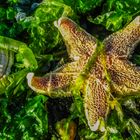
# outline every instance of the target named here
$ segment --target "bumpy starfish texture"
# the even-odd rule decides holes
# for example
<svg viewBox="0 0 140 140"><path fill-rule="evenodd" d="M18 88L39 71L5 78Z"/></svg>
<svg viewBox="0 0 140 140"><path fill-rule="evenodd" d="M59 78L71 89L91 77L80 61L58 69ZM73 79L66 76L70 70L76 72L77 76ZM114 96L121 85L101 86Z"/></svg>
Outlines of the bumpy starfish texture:
<svg viewBox="0 0 140 140"><path fill-rule="evenodd" d="M132 95L138 95L140 92L140 70L128 60L135 47L140 40L140 16L136 17L130 24L123 29L113 34L108 37L103 41L104 47L104 51L97 56L95 63L90 63L90 67L88 75L81 87L80 91L84 94L84 102L85 112L89 127L93 131L97 130L99 126L99 122L100 118L105 118L109 105L108 101L110 92L119 95L123 96ZM28 84L34 91L45 94L51 97L59 97L72 96L71 87L76 84L76 80L88 65L87 64L90 60L97 52L99 46L98 45L98 40L77 25L77 24L70 19L65 17L61 17L55 24L60 32L65 42L69 56L73 61L70 63L68 63L44 77L37 77L32 73L27 74Z"/></svg>

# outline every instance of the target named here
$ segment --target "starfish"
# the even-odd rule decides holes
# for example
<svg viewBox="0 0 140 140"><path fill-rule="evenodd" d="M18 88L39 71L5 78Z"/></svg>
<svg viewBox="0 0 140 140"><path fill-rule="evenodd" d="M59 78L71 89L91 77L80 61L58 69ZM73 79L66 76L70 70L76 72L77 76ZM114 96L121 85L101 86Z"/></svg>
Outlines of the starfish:
<svg viewBox="0 0 140 140"><path fill-rule="evenodd" d="M55 22L55 26L57 27L61 34L65 42L69 56L72 62L65 64L61 67L49 73L44 77L38 77L34 76L34 73L30 73L27 75L28 83L29 87L33 90L40 93L47 95L51 97L61 97L72 96L71 88L76 84L77 78L81 75L87 75L79 89L83 93L84 97L84 103L85 113L89 127L93 131L97 130L99 126L99 122L100 118L105 118L107 114L109 106L109 97L110 93L118 95L122 97L130 95L138 95L140 92L140 72L139 68L130 62L129 59L133 51L140 40L140 16L138 16L128 25L124 28L112 34L103 40L103 45L98 45L100 44L98 40L76 24L75 22L70 19L66 17L62 17L57 21ZM104 46L102 50L101 48L100 46ZM94 57L96 61L92 61Z"/></svg>

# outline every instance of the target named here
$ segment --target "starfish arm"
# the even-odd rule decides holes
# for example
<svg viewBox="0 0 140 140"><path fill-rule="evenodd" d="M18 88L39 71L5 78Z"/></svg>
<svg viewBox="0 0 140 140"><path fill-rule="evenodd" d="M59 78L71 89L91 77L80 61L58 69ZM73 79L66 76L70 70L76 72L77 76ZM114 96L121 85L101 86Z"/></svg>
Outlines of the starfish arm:
<svg viewBox="0 0 140 140"><path fill-rule="evenodd" d="M88 123L89 126L92 131L96 131L99 127L100 123L100 119L105 117L108 111L107 97L106 88L100 81L100 80L92 78L91 78L88 83L87 85L85 97L84 99L85 99L84 105L85 107L85 112Z"/></svg>
<svg viewBox="0 0 140 140"><path fill-rule="evenodd" d="M73 63L69 63L52 72L47 74L46 76L42 77L35 77L33 73L29 73L27 76L28 84L30 88L36 92L37 92L48 95L48 96L53 97L62 97L71 96L70 89L69 89L71 84L73 84L79 74L80 70L80 69L77 65L79 64L76 62L71 62Z"/></svg>
<svg viewBox="0 0 140 140"><path fill-rule="evenodd" d="M32 74L34 73L30 73L27 75L28 83L29 87L36 92L41 93L53 98L62 97L67 97L71 96L70 89L70 84L72 84L76 76L74 75L76 74L66 73L65 75L62 73L50 73L48 76L44 77L37 77Z"/></svg>
<svg viewBox="0 0 140 140"><path fill-rule="evenodd" d="M137 17L128 25L123 29L111 35L104 40L104 43L106 47L106 52L109 54L114 54L121 57L129 57L129 56L132 52L137 44L140 40L140 16Z"/></svg>
<svg viewBox="0 0 140 140"><path fill-rule="evenodd" d="M112 90L117 94L125 96L128 95L138 95L140 92L140 69L127 60L125 59L115 59L115 61L111 68L109 70L111 77L111 82Z"/></svg>
<svg viewBox="0 0 140 140"><path fill-rule="evenodd" d="M61 17L58 21L59 22L55 22L55 26L57 27L61 34L65 42L67 48L67 52L68 52L70 58L75 61L79 60L81 58L86 57L87 59L93 54L95 50L97 45L96 44L97 41L96 40L93 36L88 33L83 29L78 26L75 22L70 19L65 17Z"/></svg>

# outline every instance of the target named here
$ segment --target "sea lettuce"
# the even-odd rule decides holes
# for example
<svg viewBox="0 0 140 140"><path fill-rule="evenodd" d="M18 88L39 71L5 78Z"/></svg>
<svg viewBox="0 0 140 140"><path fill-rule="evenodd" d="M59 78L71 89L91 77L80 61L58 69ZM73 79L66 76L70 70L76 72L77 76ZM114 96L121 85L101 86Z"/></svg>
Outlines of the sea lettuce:
<svg viewBox="0 0 140 140"><path fill-rule="evenodd" d="M31 42L29 46L31 47L35 54L43 53L41 54L43 54L50 51L55 47L61 45L62 45L62 40L58 31L55 27L53 22L63 15L68 16L69 14L69 16L73 14L73 12L71 8L63 3L54 0L52 1L48 0L44 0L38 7L32 16L28 16L21 20L21 23L25 30L26 29L27 29L31 36L30 35Z"/></svg>
<svg viewBox="0 0 140 140"><path fill-rule="evenodd" d="M7 99L1 99L0 106L1 106L0 111L1 118L0 123L1 121L0 134L0 138L4 140L8 139L11 140L15 139L13 140L24 139L22 140L32 139L36 140L40 139L44 140L47 136L48 128L48 122L47 111L45 108L45 102L47 101L47 97L46 97L42 95L40 95L33 97L23 98L23 96L17 97L17 99L22 101L21 103L12 97L11 100ZM8 109L11 109L10 108L15 110L13 111Z"/></svg>
<svg viewBox="0 0 140 140"><path fill-rule="evenodd" d="M116 31L120 29L126 24L127 24L134 18L138 15L140 14L140 7L139 9L140 1L138 0L127 0L123 1L117 0L107 0L106 3L104 3L101 13L101 14L96 17L89 16L88 18L90 22L92 22L96 24L100 24L104 26L105 26L106 29L112 31Z"/></svg>
<svg viewBox="0 0 140 140"><path fill-rule="evenodd" d="M64 0L64 3L72 7L76 13L81 13L85 14L89 12L98 6L100 6L103 1L104 0L75 0L77 1L69 0Z"/></svg>

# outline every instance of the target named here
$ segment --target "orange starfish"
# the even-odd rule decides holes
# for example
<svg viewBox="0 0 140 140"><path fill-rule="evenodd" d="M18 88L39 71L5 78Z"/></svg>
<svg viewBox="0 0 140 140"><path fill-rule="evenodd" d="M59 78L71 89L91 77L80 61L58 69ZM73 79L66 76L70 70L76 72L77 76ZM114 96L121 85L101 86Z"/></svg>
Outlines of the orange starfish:
<svg viewBox="0 0 140 140"><path fill-rule="evenodd" d="M103 42L104 46L104 50L99 52L99 47L97 39L78 26L75 22L70 19L65 17L61 17L55 24L60 32L65 42L69 56L72 60L72 62L68 63L56 70L49 73L44 77L35 77L33 73L27 74L28 84L34 91L45 94L51 97L59 97L72 96L71 87L75 85L77 78L81 75L87 75L79 90L84 94L84 102L85 112L89 127L93 131L97 130L99 126L99 119L106 116L109 104L108 101L110 93L115 93L122 96L130 95L134 95L140 93L140 70L128 60L137 43L140 41L140 15L127 26L123 29L113 34L106 38ZM93 62L93 58L97 58L95 62Z"/></svg>

